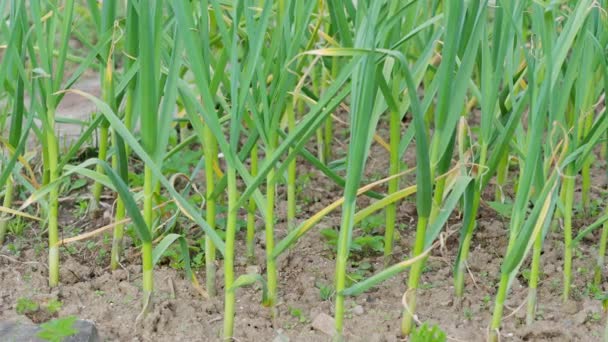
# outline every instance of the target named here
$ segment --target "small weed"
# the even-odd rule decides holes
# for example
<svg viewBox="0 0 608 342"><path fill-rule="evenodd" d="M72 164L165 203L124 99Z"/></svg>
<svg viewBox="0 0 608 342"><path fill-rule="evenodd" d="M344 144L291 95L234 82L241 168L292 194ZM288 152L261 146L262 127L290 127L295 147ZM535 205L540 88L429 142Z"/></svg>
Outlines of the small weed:
<svg viewBox="0 0 608 342"><path fill-rule="evenodd" d="M294 307L289 307L289 309L290 315L297 319L301 323L306 323L310 321L303 313L302 310Z"/></svg>
<svg viewBox="0 0 608 342"><path fill-rule="evenodd" d="M88 243L87 241L86 248L90 251L92 251L97 248L97 244L93 241L89 241Z"/></svg>
<svg viewBox="0 0 608 342"><path fill-rule="evenodd" d="M22 297L17 300L16 309L15 307L16 312L20 315L24 315L26 314L35 312L39 310L39 304L31 299L24 297Z"/></svg>
<svg viewBox="0 0 608 342"><path fill-rule="evenodd" d="M559 280L557 279L552 279L550 283L550 287L552 291L556 291L560 289L560 285L561 285Z"/></svg>
<svg viewBox="0 0 608 342"><path fill-rule="evenodd" d="M73 245L64 245L63 247L66 253L70 255L74 255L78 253L78 252L77 248Z"/></svg>
<svg viewBox="0 0 608 342"><path fill-rule="evenodd" d="M528 267L527 269L524 269L521 274L522 274L523 278L528 282L530 281L530 277L531 271Z"/></svg>
<svg viewBox="0 0 608 342"><path fill-rule="evenodd" d="M489 295L485 295L483 299L483 303L485 307L489 307L490 301L491 301L491 297Z"/></svg>
<svg viewBox="0 0 608 342"><path fill-rule="evenodd" d="M89 209L89 201L87 200L81 200L77 202L77 208L75 209L76 213L77 216L80 217L84 216L88 213Z"/></svg>
<svg viewBox="0 0 608 342"><path fill-rule="evenodd" d="M51 314L55 314L59 312L59 311L62 307L63 303L60 301L56 299L51 299L46 306L46 310Z"/></svg>
<svg viewBox="0 0 608 342"><path fill-rule="evenodd" d="M205 261L204 256L205 258L205 253L203 252L199 252L192 258L191 263L191 267L197 269L195 268L200 268L203 266L204 266Z"/></svg>
<svg viewBox="0 0 608 342"><path fill-rule="evenodd" d="M375 231L377 231L383 226L385 222L385 218L384 215L378 215L380 214L376 215L373 215L369 216L362 221L360 225L363 231L367 233L371 233Z"/></svg>
<svg viewBox="0 0 608 342"><path fill-rule="evenodd" d="M354 258L361 258L367 256L376 255L383 252L384 246L384 236L363 235L353 239L351 246L351 252ZM322 236L326 239L326 242L335 252L337 248L338 236L338 232L332 228L322 229L321 232Z"/></svg>
<svg viewBox="0 0 608 342"><path fill-rule="evenodd" d="M430 326L426 323L423 323L421 326L414 329L410 337L410 342L445 342L447 338L445 333L437 326Z"/></svg>
<svg viewBox="0 0 608 342"><path fill-rule="evenodd" d="M107 234L103 234L103 244L106 245L110 245L112 242L112 237L111 235L106 233Z"/></svg>
<svg viewBox="0 0 608 342"><path fill-rule="evenodd" d="M103 263L107 258L108 251L106 249L102 248L100 248L97 253L97 255L96 260L98 264L103 264Z"/></svg>
<svg viewBox="0 0 608 342"><path fill-rule="evenodd" d="M8 224L8 231L14 236L18 237L22 236L26 226L26 222L22 217L18 216L16 216L16 217L10 220Z"/></svg>
<svg viewBox="0 0 608 342"><path fill-rule="evenodd" d="M316 283L315 285L319 290L319 292L321 300L326 301L330 300L333 296L334 294L334 290L332 286L321 283Z"/></svg>
<svg viewBox="0 0 608 342"><path fill-rule="evenodd" d="M544 318L545 312L543 308L539 307L536 312L536 319L539 320L543 320Z"/></svg>
<svg viewBox="0 0 608 342"><path fill-rule="evenodd" d="M601 296L601 290L597 285L592 282L589 282L586 287L585 293L586 291L587 296L597 298L600 294Z"/></svg>
<svg viewBox="0 0 608 342"><path fill-rule="evenodd" d="M65 338L77 334L78 330L74 329L73 327L76 320L76 316L68 316L66 317L52 320L41 325L42 330L37 334L38 337L46 341L55 342L60 342Z"/></svg>
<svg viewBox="0 0 608 342"><path fill-rule="evenodd" d="M423 283L419 285L420 287L420 289L432 289L436 287L437 285L434 283Z"/></svg>
<svg viewBox="0 0 608 342"><path fill-rule="evenodd" d="M60 186L62 190L60 191L63 193L68 193L84 188L87 184L87 180L83 178L75 178L73 179L69 178L65 178L65 179L61 184Z"/></svg>
<svg viewBox="0 0 608 342"><path fill-rule="evenodd" d="M464 308L463 311L464 316L466 320L471 321L473 317L473 313L471 309L469 308Z"/></svg>
<svg viewBox="0 0 608 342"><path fill-rule="evenodd" d="M17 256L17 257L21 255L21 244L17 242L15 243L11 243L7 244L7 247L9 251L12 255Z"/></svg>

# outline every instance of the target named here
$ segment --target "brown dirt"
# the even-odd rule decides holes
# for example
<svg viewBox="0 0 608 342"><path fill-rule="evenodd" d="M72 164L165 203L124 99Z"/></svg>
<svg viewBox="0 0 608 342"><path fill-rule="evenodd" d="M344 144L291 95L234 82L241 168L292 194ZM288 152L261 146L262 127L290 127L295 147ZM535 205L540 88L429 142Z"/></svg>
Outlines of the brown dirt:
<svg viewBox="0 0 608 342"><path fill-rule="evenodd" d="M113 272L108 271L108 258L97 259L97 251L110 248L107 242L97 237L94 248L86 247L87 241L74 244L75 252L62 251L61 286L50 290L47 285L46 253L41 242L24 243L18 256L13 255L4 247L0 254L0 320L12 319L26 321L30 319L16 314L15 307L18 298L27 297L42 304L56 298L64 304L58 315L72 315L95 321L104 341L218 341L221 335L223 303L221 298L206 299L201 297L184 278L182 273L163 264L155 270L154 308L142 322L135 322L141 308L141 273L136 249L130 248L124 269ZM311 322L319 314L333 315L333 302L321 300L319 286L333 283L334 254L322 239L318 229L339 226L339 211L332 214L300 240L297 245L279 259L280 299L277 318L273 323L269 310L260 305L261 291L256 287L240 289L237 295L235 341L270 341L279 336L288 337L290 341L330 341L329 336L313 328ZM498 280L500 265L506 245L506 222L485 206L478 217L478 227L472 246L464 301L457 303L453 302L452 269L458 246L457 234L453 235L429 258L419 292L417 320L439 325L453 341L484 341ZM561 304L561 255L563 248L559 232L553 232L547 239L542 260L544 273L539 290L538 321L531 326L525 326L526 281L522 276L515 280L506 306L502 332L502 341L592 341L601 339L603 328L601 303L589 296L586 287L592 276L597 236L586 239L577 250L574 267L573 301ZM397 341L406 273L402 274L359 296L347 300L346 328L349 341ZM341 191L315 171L301 163L299 174L311 173L313 179L300 194L302 207L300 218L307 218L338 197ZM402 260L408 255L413 234L415 207L410 201L403 201L399 207L398 222L405 224L395 245L396 258ZM386 153L376 144L372 150L367 177L373 177L374 170L386 170ZM372 265L366 276L382 269L382 255L368 255L362 259ZM264 273L263 234L258 236L257 263ZM237 274L246 273L246 261L242 252L237 258ZM277 234L280 238L286 234L285 222L278 222ZM244 251L244 236L240 233L238 251ZM448 225L447 230L457 229L459 223L456 219ZM204 285L204 272L199 270L197 277ZM221 261L217 283L222 284ZM284 217L284 208L279 208L279 216ZM413 155L407 159L413 165ZM278 201L285 195L280 192Z"/></svg>
<svg viewBox="0 0 608 342"><path fill-rule="evenodd" d="M18 259L3 254L0 263L0 319L28 320L15 312L16 299L24 297L43 303L55 298L64 303L59 315L73 315L95 321L105 341L219 341L222 325L222 299L203 299L183 277L183 273L165 266L158 268L155 273L156 295L152 312L139 324L135 322L141 307L141 267L135 262L113 273L85 255L63 256L61 272L62 285L57 289L49 289L46 284L47 272L43 255L36 255L33 249L26 249ZM280 334L289 337L291 341L329 341L330 337L310 327L312 319L322 313L333 315L333 304L320 298L318 284L332 284L334 263L331 252L320 240L319 232L313 231L303 238L294 249L280 259L280 277L281 301L278 307L279 314L274 325L268 310L260 306L261 292L253 288L239 290L235 331L237 341L254 341L271 340ZM469 267L472 275L467 279L467 291L464 301L458 305L454 303L452 292L452 266L457 245L455 238L448 239L445 249L439 250L429 260L419 293L418 320L439 325L455 341L483 341L490 316L504 242L504 223L496 219L482 220L473 245ZM502 333L504 341L591 341L600 339L602 328L600 302L589 298L583 293L590 274L582 275L582 268L591 269L593 260L586 249L582 248L583 257L576 258L575 301L561 305L561 242L551 238L546 245L543 261L544 274L539 295L539 319L533 326L525 327L525 307L519 308L526 298L527 290L524 279L516 279L508 301ZM398 336L404 280L403 274L364 294L348 300L346 327L350 341L398 341ZM403 257L408 249L409 232L403 232L396 252ZM382 268L382 256L366 258L377 271ZM239 257L237 274L245 273L245 260ZM258 252L258 264L263 265L261 248ZM300 309L303 317L296 317L291 313ZM487 252L495 245L496 256ZM400 207L406 212L407 203Z"/></svg>

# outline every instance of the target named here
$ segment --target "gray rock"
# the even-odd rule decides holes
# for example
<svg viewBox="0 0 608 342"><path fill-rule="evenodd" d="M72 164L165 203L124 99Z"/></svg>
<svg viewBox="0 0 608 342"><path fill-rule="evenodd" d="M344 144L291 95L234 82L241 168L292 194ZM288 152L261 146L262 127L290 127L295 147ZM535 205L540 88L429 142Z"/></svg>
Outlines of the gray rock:
<svg viewBox="0 0 608 342"><path fill-rule="evenodd" d="M8 342L45 342L36 336L41 329L40 325L35 324L11 321L0 322L0 336L2 336L2 340ZM62 342L101 342L95 325L93 321L85 320L77 320L72 327L79 332L74 335L66 338Z"/></svg>
<svg viewBox="0 0 608 342"><path fill-rule="evenodd" d="M282 329L278 329L277 331L277 335L273 340L273 342L288 342L290 341L289 337L285 335Z"/></svg>
<svg viewBox="0 0 608 342"><path fill-rule="evenodd" d="M354 314L359 316L364 314L364 308L360 305L356 305L352 310L352 311Z"/></svg>
<svg viewBox="0 0 608 342"><path fill-rule="evenodd" d="M261 272L260 266L256 265L251 265L246 267L246 273L249 274L260 274Z"/></svg>
<svg viewBox="0 0 608 342"><path fill-rule="evenodd" d="M588 316L586 311L585 310L581 310L573 316L573 319L577 326L578 325L583 325L585 322L586 324L587 318Z"/></svg>
<svg viewBox="0 0 608 342"><path fill-rule="evenodd" d="M334 318L324 313L320 313L313 319L312 326L315 329L329 336L334 336L335 328Z"/></svg>

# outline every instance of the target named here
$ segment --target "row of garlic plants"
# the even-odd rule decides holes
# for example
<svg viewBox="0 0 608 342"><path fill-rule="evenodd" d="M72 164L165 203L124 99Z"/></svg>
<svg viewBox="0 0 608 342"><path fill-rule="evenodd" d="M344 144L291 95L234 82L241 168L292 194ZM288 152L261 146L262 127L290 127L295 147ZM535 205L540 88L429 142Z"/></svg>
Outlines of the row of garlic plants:
<svg viewBox="0 0 608 342"><path fill-rule="evenodd" d="M59 199L61 182L75 174L92 180L92 205L99 205L103 189L117 194L110 266L116 270L122 255L125 222L130 220L141 249L145 314L153 303L153 268L168 247L179 243L189 279L198 287L198 279L190 268L188 239L184 232L165 229L155 209L161 192L176 204L176 212L198 225L204 233L206 293L217 295L216 262L221 256L224 269L224 339L233 337L236 289L259 281L265 291L263 303L275 315L279 295L277 259L326 215L341 206L335 273L335 338L343 338L345 298L359 294L409 269L401 334L408 335L413 328L419 286L425 262L454 210L462 213L458 252L454 266L454 296L459 300L466 295L465 280L467 260L474 238L479 208L484 201L507 202L512 210L488 340L498 341L505 299L522 264L531 257L527 322L534 322L543 244L548 234L564 234L563 299L570 299L573 251L584 236L602 228L594 282L601 282L608 231L605 215L575 235L573 224L574 192L580 173L583 211L591 210L591 173L596 159L605 157L608 24L605 1L411 1L387 0L167 1L33 1L3 0L0 8L7 8L0 25L3 58L0 68L0 90L4 101L1 124L9 139L2 139L3 155L0 182L3 196L0 241L4 241L9 220L17 215L36 220L29 207L35 205L42 210L49 251L49 286L59 286ZM353 234L358 222L380 210L385 210L384 270L349 287L346 280ZM297 217L296 158L309 163L343 188L343 197L309 218ZM68 91L92 101L99 110L70 148L60 153L57 131L57 108ZM393 254L398 202L415 195L417 220L409 256ZM234 256L241 252L254 261L254 240L257 216L264 222L266 276L235 275ZM201 144L201 162L193 174L165 174L163 163L193 143ZM374 140L388 149L389 169L385 180L363 187L366 164ZM332 168L335 122L344 112L349 126L345 173ZM277 187L286 187L288 234L279 240L276 229ZM71 88L89 70L99 71L100 98ZM71 159L94 136L98 136L98 156L73 166ZM415 150L415 184L404 187L402 163L407 150ZM188 189L196 187L194 173L204 168L205 182L203 210L190 198ZM144 163L142 190L129 185L130 158L135 156ZM235 250L240 209L247 208L246 251ZM19 208L12 204L17 188L30 196ZM32 151L42 156L42 173L32 171ZM227 202L225 225L219 225L217 205ZM377 127L382 119L388 123L389 137L379 137ZM360 195L376 199L367 208L356 207ZM187 179L187 189L176 189L177 177ZM179 142L171 143L176 126L182 127ZM495 188L495 198L483 198L487 188ZM32 135L37 140L34 148L27 143ZM81 49L72 48L74 40L85 46Z"/></svg>

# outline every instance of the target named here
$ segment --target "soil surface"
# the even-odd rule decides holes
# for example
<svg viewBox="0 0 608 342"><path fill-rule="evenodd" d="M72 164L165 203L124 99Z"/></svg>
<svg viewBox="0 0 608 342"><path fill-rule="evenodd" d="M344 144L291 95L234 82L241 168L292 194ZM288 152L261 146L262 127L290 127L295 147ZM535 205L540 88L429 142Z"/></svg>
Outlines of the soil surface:
<svg viewBox="0 0 608 342"><path fill-rule="evenodd" d="M17 314L16 307L19 298L28 298L42 305L56 299L64 304L55 316L73 315L95 321L104 341L219 341L222 329L223 298L203 298L184 277L184 271L172 269L165 261L155 271L155 293L153 310L143 319L137 320L142 306L141 267L137 249L133 246L127 248L123 268L113 272L109 271L109 252L111 240L102 236L74 243L62 249L61 286L51 290L47 285L45 236L36 229L37 233L25 240L11 238L0 251L0 320L40 321L51 318ZM299 240L299 242L279 259L280 301L276 318L272 319L269 309L261 306L261 290L255 286L237 290L235 341L330 341L331 337L319 329L316 323L329 321L325 315L333 316L333 297L322 299L320 288L333 284L335 253L319 233L321 229L339 227L340 210L331 214ZM444 243L434 250L427 263L418 294L417 321L440 325L451 341L484 341L493 306L502 258L506 248L508 221L486 206L482 206L472 246L464 300L454 301L452 270L458 247L458 234L445 235ZM527 282L524 276L516 278L506 304L501 341L597 341L601 339L604 323L601 302L592 296L587 285L592 279L598 234L585 239L575 250L573 300L562 304L562 244L560 227L550 233L544 246L537 322L527 327L525 323ZM406 272L359 296L347 299L345 324L348 341L398 341ZM298 175L311 178L299 194L301 207L298 218L306 219L341 196L341 189L300 160ZM395 246L395 261L406 259L410 251L416 219L415 207L411 199L400 203L398 210L399 231ZM81 227L80 232L89 231L108 223L108 216L77 215L73 201L62 202L64 235L69 236L68 227ZM353 256L350 272L368 276L382 269L384 257L376 252ZM256 267L251 267L242 252L237 255L237 275L249 272L264 272L264 256L263 235L257 234ZM368 180L388 169L386 152L378 144L374 144L366 173ZM459 229L459 220L456 214L444 230L449 233ZM277 226L278 240L287 234L286 223L280 220ZM237 251L245 251L244 234L240 232ZM222 291L221 259L218 263L218 290ZM197 278L204 285L204 269L197 269ZM592 219L579 219L576 223L580 227L590 223ZM406 162L415 166L413 154L407 153ZM279 206L277 217L285 218L285 208ZM343 142L339 126L335 137ZM380 136L387 136L385 127L380 127ZM360 206L370 203L369 199L361 198ZM604 175L598 175L596 184L601 184ZM409 175L402 185L413 181ZM280 192L277 203L286 195Z"/></svg>
<svg viewBox="0 0 608 342"><path fill-rule="evenodd" d="M29 298L43 305L56 298L63 303L59 316L70 315L95 321L104 341L220 341L223 305L221 298L204 299L183 276L183 272L163 265L155 270L156 291L153 310L145 319L135 322L141 310L141 271L135 255L126 259L124 269L110 273L106 264L97 262L92 252L88 255L83 243L76 243L77 253L68 256L64 250L61 268L61 286L56 289L48 289L44 251L38 254L26 245L18 258L4 251L0 259L0 320L38 321L35 317L19 316L14 309L19 298ZM296 247L280 260L280 303L274 324L269 310L260 305L261 291L252 287L238 290L235 335L237 341L270 341L279 336L289 337L289 341L330 341L330 337L312 327L312 322L319 314L333 315L333 302L321 299L319 286L332 284L334 268L333 252L322 241L318 232L312 231L299 242ZM452 267L458 242L454 236L429 259L419 292L417 316L419 321L437 324L455 341L484 341L490 317L502 254L506 244L505 224L497 218L481 218L469 262L470 275L464 300L457 304L453 298ZM585 294L585 285L591 273L582 274L583 269L592 270L591 256L584 247L575 261L574 300L565 304L561 304L561 241L548 239L544 253L543 264L544 275L540 287L538 321L531 326L525 326L526 281L520 278L516 279L508 301L502 333L503 341L595 341L600 339L603 325L601 303ZM405 275L400 275L368 292L347 301L346 330L350 341L399 341L398 335ZM406 230L397 244L396 254L405 258L412 230ZM383 257L365 257L375 271L382 269ZM247 261L241 257L238 261L237 275L247 272ZM401 219L406 221L411 204L405 203L400 207ZM335 216L325 221L325 225L339 222ZM263 265L262 249L258 253L258 264ZM204 272L199 272L198 277L203 282ZM223 280L219 270L218 285Z"/></svg>

